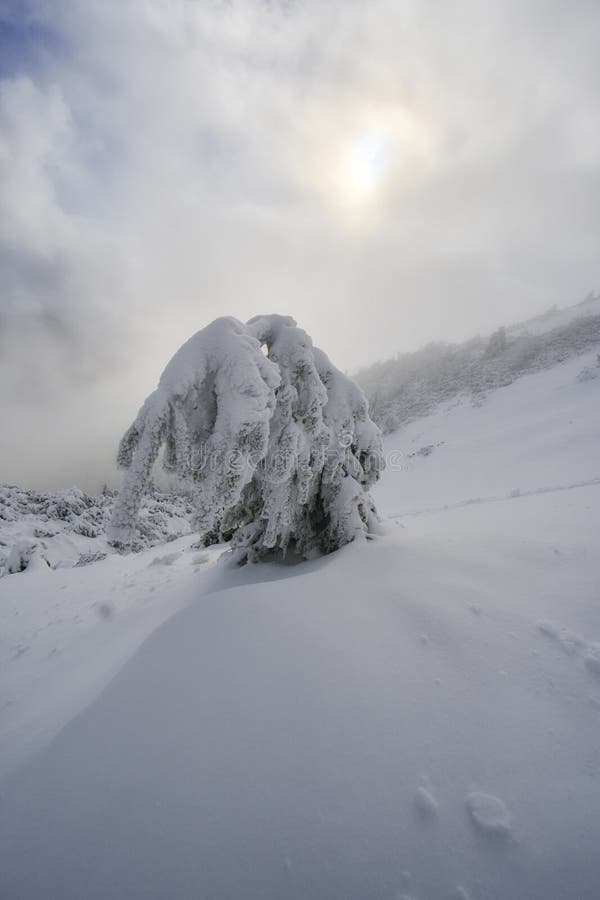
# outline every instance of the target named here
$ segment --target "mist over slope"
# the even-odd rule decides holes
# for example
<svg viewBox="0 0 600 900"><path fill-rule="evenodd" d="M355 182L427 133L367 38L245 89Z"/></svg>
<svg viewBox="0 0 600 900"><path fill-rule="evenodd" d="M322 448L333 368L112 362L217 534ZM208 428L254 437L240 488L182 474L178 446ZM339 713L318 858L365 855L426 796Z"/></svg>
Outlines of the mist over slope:
<svg viewBox="0 0 600 900"><path fill-rule="evenodd" d="M374 365L359 372L357 378L369 398L371 415L384 432L392 432L405 423L430 412L439 404L465 393L480 402L487 392L509 384L527 372L548 368L597 346L600 351L600 296L591 295L580 304L562 309L554 307L541 316L498 330L487 338L476 337L462 344L433 343L414 353L400 354L394 358Z"/></svg>

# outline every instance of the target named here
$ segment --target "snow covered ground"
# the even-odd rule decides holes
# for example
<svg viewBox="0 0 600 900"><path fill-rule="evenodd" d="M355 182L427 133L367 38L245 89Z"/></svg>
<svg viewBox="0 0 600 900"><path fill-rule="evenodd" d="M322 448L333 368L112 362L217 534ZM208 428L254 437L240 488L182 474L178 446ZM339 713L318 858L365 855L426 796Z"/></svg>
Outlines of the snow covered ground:
<svg viewBox="0 0 600 900"><path fill-rule="evenodd" d="M440 343L427 345L417 352L404 354L376 364L358 373L357 378L370 399L371 415L385 433L391 433L431 414L443 403L451 404L468 395L478 403L490 392L513 383L527 374L551 369L568 360L587 358L593 360L584 377L598 376L597 359L592 355L600 350L600 296L567 308L551 310L545 314L497 331L486 338L478 336L458 345Z"/></svg>
<svg viewBox="0 0 600 900"><path fill-rule="evenodd" d="M412 422L385 440L386 459L394 474L384 479L373 492L380 509L401 515L465 503L476 503L516 496L523 493L551 491L600 482L600 368L596 364L596 350L547 370L532 373L476 402L462 397L440 407L432 414ZM579 378L583 372L595 376Z"/></svg>
<svg viewBox="0 0 600 900"><path fill-rule="evenodd" d="M27 754L46 742L103 687L151 632L188 601L189 588L212 567L221 550L195 549L197 537L189 536L129 557L112 554L100 561L84 567L60 567L54 570L42 566L0 579L0 665L2 673L0 688L0 776L6 773Z"/></svg>
<svg viewBox="0 0 600 900"><path fill-rule="evenodd" d="M577 379L596 353L523 378L489 395L480 407L468 400L444 407L387 439L388 470L374 494L386 522L382 536L315 562L284 566L262 564L233 571L215 561L220 550L199 551L190 537L126 557L111 556L90 566L19 573L0 579L0 757L5 774L0 805L0 894L2 900L132 898L410 900L596 900L600 894L600 392L600 378Z"/></svg>

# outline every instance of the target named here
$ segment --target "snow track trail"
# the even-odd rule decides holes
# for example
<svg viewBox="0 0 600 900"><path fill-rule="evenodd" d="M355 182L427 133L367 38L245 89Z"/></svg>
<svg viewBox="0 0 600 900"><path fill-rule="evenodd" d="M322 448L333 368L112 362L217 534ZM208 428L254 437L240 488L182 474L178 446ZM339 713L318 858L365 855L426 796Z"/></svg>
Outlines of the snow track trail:
<svg viewBox="0 0 600 900"><path fill-rule="evenodd" d="M387 518L391 520L410 518L449 511L475 505L482 505L520 499L524 497L567 491L588 487L600 486L600 477L569 484L523 490L519 488L504 496L470 498L442 506L409 511L401 513L388 514Z"/></svg>

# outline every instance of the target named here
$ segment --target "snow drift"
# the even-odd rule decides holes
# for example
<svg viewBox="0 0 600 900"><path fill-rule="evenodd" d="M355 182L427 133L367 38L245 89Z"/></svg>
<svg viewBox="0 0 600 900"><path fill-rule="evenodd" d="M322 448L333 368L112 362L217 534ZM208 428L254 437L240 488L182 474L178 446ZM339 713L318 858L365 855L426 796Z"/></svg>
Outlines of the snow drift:
<svg viewBox="0 0 600 900"><path fill-rule="evenodd" d="M0 895L8 900L138 900L256 899L383 900L597 900L600 880L598 748L600 744L600 470L599 379L578 379L583 368L594 366L595 352L522 379L490 395L485 405L449 404L387 440L388 468L373 492L381 514L391 516L385 534L299 566L269 564L232 570L209 565L191 537L141 554L113 555L93 565L28 573L0 579L2 679L0 683L0 763L20 731L42 711L54 717L55 740L36 734L0 786ZM67 715L55 705L67 688L80 692ZM87 607L111 602L109 619ZM95 625L74 621L85 614Z"/></svg>

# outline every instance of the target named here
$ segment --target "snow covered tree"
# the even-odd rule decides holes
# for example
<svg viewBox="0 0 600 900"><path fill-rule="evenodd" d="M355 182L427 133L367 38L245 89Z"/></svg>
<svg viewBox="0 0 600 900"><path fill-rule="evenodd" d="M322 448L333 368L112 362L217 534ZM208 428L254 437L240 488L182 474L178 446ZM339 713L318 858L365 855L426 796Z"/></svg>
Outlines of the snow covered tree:
<svg viewBox="0 0 600 900"><path fill-rule="evenodd" d="M367 401L362 391L330 362L292 318L272 315L257 317L244 324L233 318L219 318L184 344L168 364L155 391L146 400L120 444L117 461L126 471L112 516L108 538L117 546L128 546L135 542L136 521L141 499L162 448L162 465L192 488L197 514L195 523L206 544L230 539L240 560L253 560L290 547L305 558L332 551L371 530L378 519L368 489L378 478L384 464L379 430L369 417Z"/></svg>
<svg viewBox="0 0 600 900"><path fill-rule="evenodd" d="M502 326L490 336L488 343L484 352L484 359L494 358L505 353L508 345L506 330L505 326Z"/></svg>

